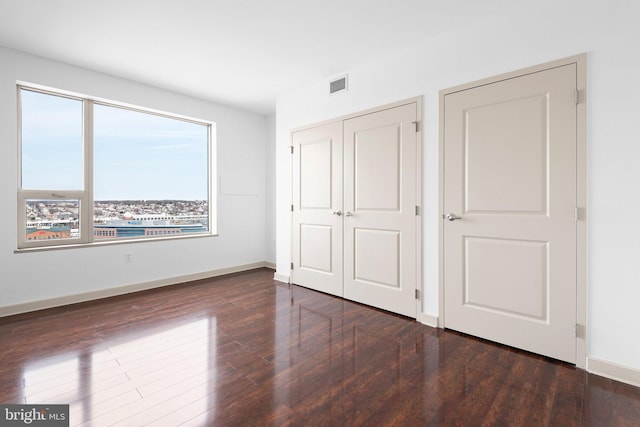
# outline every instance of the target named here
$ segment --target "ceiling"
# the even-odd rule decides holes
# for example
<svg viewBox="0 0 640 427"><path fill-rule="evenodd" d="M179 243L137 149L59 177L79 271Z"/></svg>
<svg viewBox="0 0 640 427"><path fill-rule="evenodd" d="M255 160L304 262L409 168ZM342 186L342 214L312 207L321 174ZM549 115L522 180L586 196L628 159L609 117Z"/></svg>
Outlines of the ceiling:
<svg viewBox="0 0 640 427"><path fill-rule="evenodd" d="M519 0L175 0L0 0L0 45L45 57L265 115L274 114L276 97L302 86L340 75L360 65L408 48L428 38L469 25L501 18L524 4Z"/></svg>

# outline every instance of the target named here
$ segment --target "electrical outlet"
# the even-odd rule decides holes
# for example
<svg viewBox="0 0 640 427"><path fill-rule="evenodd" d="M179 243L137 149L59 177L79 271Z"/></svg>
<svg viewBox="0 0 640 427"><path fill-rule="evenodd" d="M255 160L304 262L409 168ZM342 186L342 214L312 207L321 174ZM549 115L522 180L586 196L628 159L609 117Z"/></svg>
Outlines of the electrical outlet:
<svg viewBox="0 0 640 427"><path fill-rule="evenodd" d="M125 253L124 256L124 262L127 263L131 263L132 261L132 254L130 253Z"/></svg>

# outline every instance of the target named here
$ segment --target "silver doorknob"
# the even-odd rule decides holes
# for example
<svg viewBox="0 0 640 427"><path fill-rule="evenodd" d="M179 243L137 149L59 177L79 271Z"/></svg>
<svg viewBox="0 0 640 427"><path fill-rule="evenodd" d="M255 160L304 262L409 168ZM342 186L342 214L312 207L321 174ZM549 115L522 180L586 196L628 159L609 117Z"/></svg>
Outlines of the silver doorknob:
<svg viewBox="0 0 640 427"><path fill-rule="evenodd" d="M344 215L350 217L348 216L352 216L352 213L348 211L346 211Z"/></svg>
<svg viewBox="0 0 640 427"><path fill-rule="evenodd" d="M333 215L341 216L342 215L342 211L338 210L339 211L335 211L334 210Z"/></svg>
<svg viewBox="0 0 640 427"><path fill-rule="evenodd" d="M446 217L449 221L453 221L462 219L462 218L452 213L451 213L446 216Z"/></svg>

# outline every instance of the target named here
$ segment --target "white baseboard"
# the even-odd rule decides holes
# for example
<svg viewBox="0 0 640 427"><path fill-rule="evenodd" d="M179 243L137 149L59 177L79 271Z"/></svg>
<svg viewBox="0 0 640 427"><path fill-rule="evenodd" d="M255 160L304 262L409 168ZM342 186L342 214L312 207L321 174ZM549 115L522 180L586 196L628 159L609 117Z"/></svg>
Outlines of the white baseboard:
<svg viewBox="0 0 640 427"><path fill-rule="evenodd" d="M434 316L429 314L424 313L420 313L418 318L417 320L421 323L432 327L437 328L439 323L439 319L438 316Z"/></svg>
<svg viewBox="0 0 640 427"><path fill-rule="evenodd" d="M640 369L633 368L609 362L588 357L587 360L587 371L594 374L632 385L640 388Z"/></svg>
<svg viewBox="0 0 640 427"><path fill-rule="evenodd" d="M253 263L197 273L123 286L77 294L30 302L10 306L0 307L0 317L8 316L40 310L77 303L85 302L98 299L105 298L177 284L197 280L215 277L264 267L273 268L270 263L264 262Z"/></svg>
<svg viewBox="0 0 640 427"><path fill-rule="evenodd" d="M289 283L290 280L290 276L288 275L283 274L279 273L276 272L274 275L274 280L285 283Z"/></svg>
<svg viewBox="0 0 640 427"><path fill-rule="evenodd" d="M265 261L264 263L264 267L269 268L275 270L276 270L276 264L273 262Z"/></svg>

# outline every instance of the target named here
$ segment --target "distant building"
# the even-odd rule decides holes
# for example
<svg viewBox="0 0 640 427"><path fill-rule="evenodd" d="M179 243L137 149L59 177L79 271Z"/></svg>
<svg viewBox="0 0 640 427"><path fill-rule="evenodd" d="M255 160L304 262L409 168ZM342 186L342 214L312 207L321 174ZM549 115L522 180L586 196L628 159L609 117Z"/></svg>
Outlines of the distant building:
<svg viewBox="0 0 640 427"><path fill-rule="evenodd" d="M95 228L94 226L94 238L117 238L117 229L113 228Z"/></svg>
<svg viewBox="0 0 640 427"><path fill-rule="evenodd" d="M123 219L121 220L110 220L103 224L94 224L94 238L97 239L129 238L150 236L171 235L186 233L195 233L206 232L207 228L198 223L194 224L176 224L167 219L153 220L143 219L145 220L135 219Z"/></svg>
<svg viewBox="0 0 640 427"><path fill-rule="evenodd" d="M71 229L68 227L52 227L48 228L27 228L26 233L26 240L39 240L62 239L66 239L71 238Z"/></svg>

